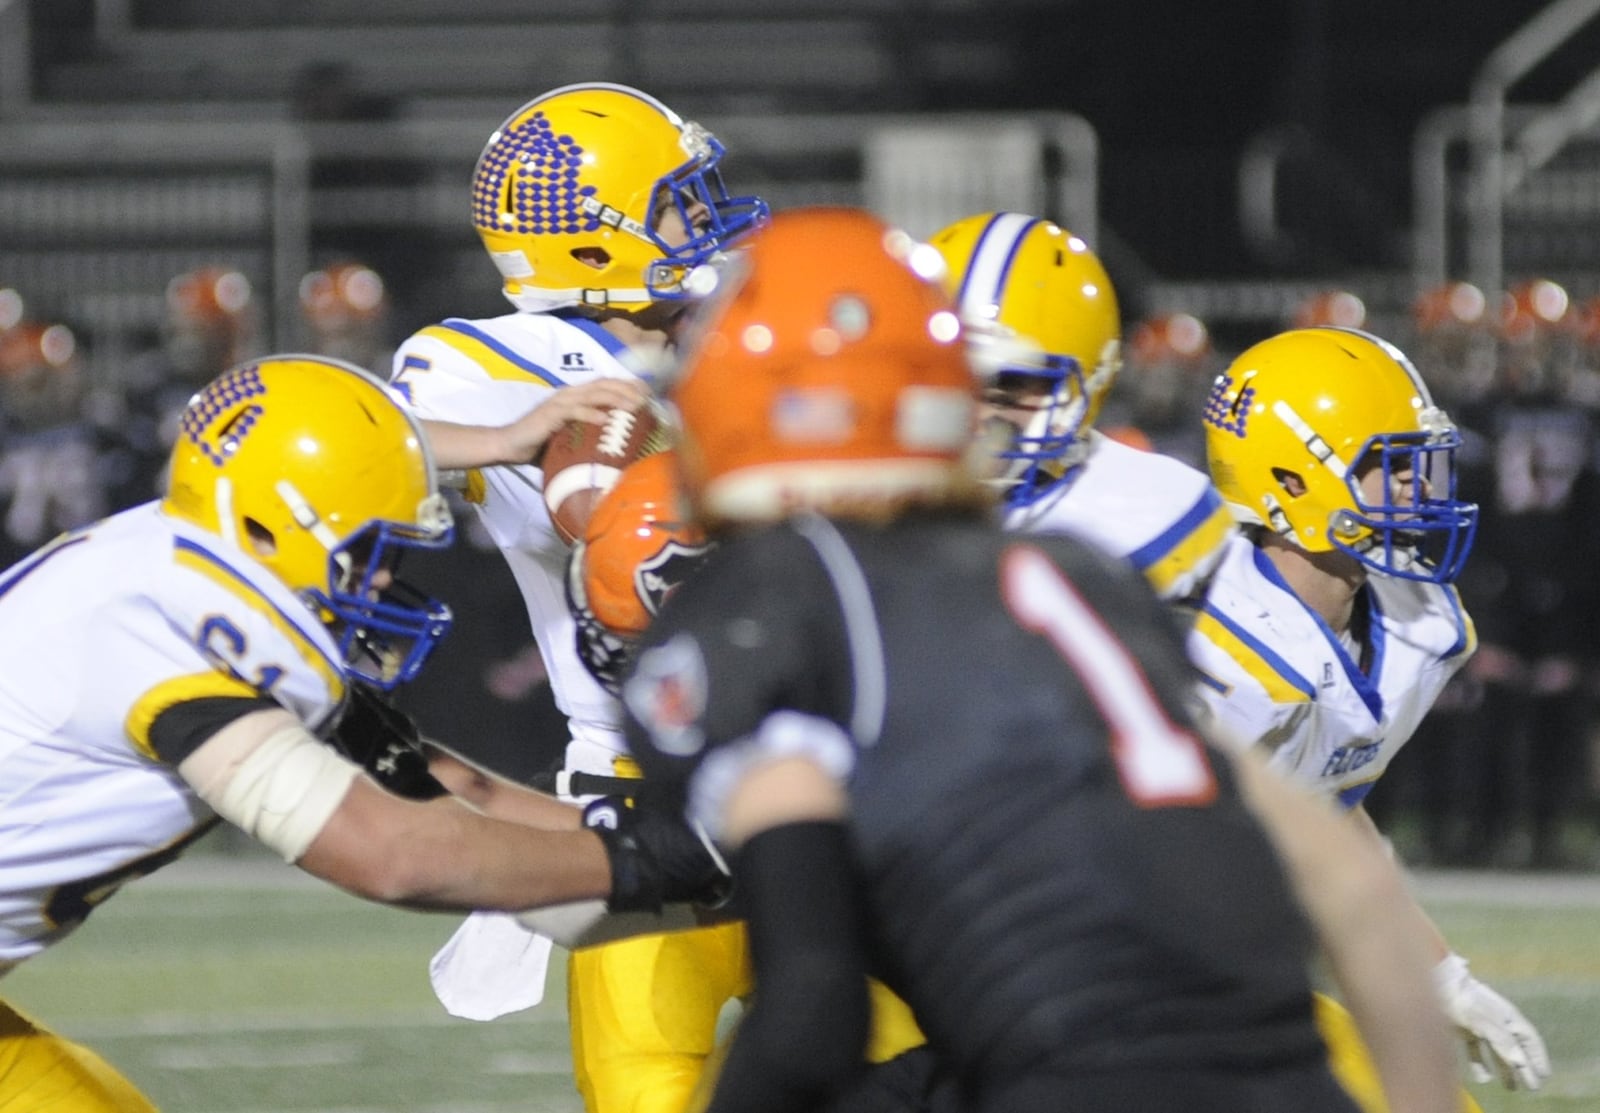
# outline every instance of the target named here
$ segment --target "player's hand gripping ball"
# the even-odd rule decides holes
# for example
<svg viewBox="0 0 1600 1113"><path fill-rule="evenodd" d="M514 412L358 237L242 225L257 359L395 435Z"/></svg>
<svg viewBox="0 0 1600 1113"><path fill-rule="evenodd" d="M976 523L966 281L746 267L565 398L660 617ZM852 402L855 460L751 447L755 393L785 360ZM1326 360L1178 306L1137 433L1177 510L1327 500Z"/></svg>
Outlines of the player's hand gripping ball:
<svg viewBox="0 0 1600 1113"><path fill-rule="evenodd" d="M627 465L673 445L672 428L661 409L648 404L634 411L610 409L604 423L575 420L567 422L546 442L541 461L544 478L544 499L556 532L569 545L582 535L593 510Z"/></svg>

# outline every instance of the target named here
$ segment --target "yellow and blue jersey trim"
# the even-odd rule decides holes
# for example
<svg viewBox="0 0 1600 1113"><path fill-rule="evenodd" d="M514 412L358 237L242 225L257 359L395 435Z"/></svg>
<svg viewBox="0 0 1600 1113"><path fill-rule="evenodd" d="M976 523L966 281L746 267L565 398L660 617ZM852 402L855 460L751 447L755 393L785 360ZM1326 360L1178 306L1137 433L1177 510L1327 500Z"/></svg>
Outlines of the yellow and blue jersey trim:
<svg viewBox="0 0 1600 1113"><path fill-rule="evenodd" d="M52 557L67 548L89 539L89 532L85 530L62 533L29 556L16 563L0 577L0 596L4 595Z"/></svg>
<svg viewBox="0 0 1600 1113"><path fill-rule="evenodd" d="M1477 651L1478 641L1475 624L1463 606L1459 592L1454 585L1442 585L1456 621L1458 636L1456 643L1445 653L1446 660L1461 656L1470 656Z"/></svg>
<svg viewBox="0 0 1600 1113"><path fill-rule="evenodd" d="M1234 530L1233 520L1218 492L1208 486L1202 496L1185 514L1155 538L1131 552L1128 558L1147 579L1158 594L1165 597L1171 594L1173 585L1201 563L1205 557L1221 548Z"/></svg>
<svg viewBox="0 0 1600 1113"><path fill-rule="evenodd" d="M1351 810L1361 804L1377 783L1378 777L1340 789L1336 795L1338 806L1346 810Z"/></svg>
<svg viewBox="0 0 1600 1113"><path fill-rule="evenodd" d="M1201 608L1195 619L1194 629L1209 640L1230 657L1278 703L1301 703L1316 700L1316 687L1269 647L1208 603ZM1221 689L1213 677L1212 685Z"/></svg>
<svg viewBox="0 0 1600 1113"><path fill-rule="evenodd" d="M564 387L566 382L549 369L519 354L504 343L463 319L450 318L439 324L425 327L417 335L437 340L468 358L495 380L526 382L531 377L553 387ZM402 363L402 371L428 368L428 361L409 355Z"/></svg>
<svg viewBox="0 0 1600 1113"><path fill-rule="evenodd" d="M286 612L222 557L190 539L179 537L174 539L175 563L208 578L257 613L264 617L296 647L302 659L322 677L335 704L342 699L345 688L342 663L322 648L306 624L311 620L309 611L304 619Z"/></svg>
<svg viewBox="0 0 1600 1113"><path fill-rule="evenodd" d="M124 722L126 735L143 755L154 761L162 761L150 742L150 732L155 721L164 711L179 704L205 698L228 698L249 699L258 698L261 692L233 672L209 671L173 678L155 685L138 698L130 708Z"/></svg>

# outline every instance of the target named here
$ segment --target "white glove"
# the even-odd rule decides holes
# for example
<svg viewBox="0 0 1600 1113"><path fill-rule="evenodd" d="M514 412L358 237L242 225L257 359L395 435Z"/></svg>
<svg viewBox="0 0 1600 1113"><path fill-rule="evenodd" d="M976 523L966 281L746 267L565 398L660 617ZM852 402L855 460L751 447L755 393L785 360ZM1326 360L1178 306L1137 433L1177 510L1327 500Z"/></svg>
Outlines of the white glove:
<svg viewBox="0 0 1600 1113"><path fill-rule="evenodd" d="M1433 972L1436 991L1446 1016L1456 1025L1467 1047L1472 1080L1482 1083L1497 1077L1508 1090L1537 1090L1552 1071L1547 1049L1539 1033L1516 1006L1469 974L1467 960L1453 953L1437 965Z"/></svg>

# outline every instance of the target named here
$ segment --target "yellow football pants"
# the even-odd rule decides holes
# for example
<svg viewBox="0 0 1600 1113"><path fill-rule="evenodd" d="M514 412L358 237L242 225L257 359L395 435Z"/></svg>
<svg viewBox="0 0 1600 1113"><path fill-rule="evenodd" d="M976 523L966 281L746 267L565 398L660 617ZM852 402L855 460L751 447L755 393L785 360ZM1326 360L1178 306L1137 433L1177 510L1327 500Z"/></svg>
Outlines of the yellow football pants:
<svg viewBox="0 0 1600 1113"><path fill-rule="evenodd" d="M682 1113L716 1041L719 1015L727 1002L750 992L746 935L741 923L626 940L576 951L568 959L568 1009L575 1082L589 1113Z"/></svg>
<svg viewBox="0 0 1600 1113"><path fill-rule="evenodd" d="M718 1044L718 1020L728 1001L746 999L753 990L747 935L742 922L638 938L571 952L568 961L568 1018L575 1083L588 1113L679 1113L703 1107L726 1047ZM882 1062L925 1041L907 1006L877 982L870 983L873 1021L868 1049L869 1061ZM613 776L636 779L642 772L629 757L613 760Z"/></svg>
<svg viewBox="0 0 1600 1113"><path fill-rule="evenodd" d="M727 925L635 939L572 952L568 967L568 1007L575 1081L589 1113L683 1113L708 1097L721 1055L717 1039L718 1019L727 1001L747 997L752 989L746 932L742 924ZM925 1041L907 1006L875 981L870 984L873 1018L867 1057L881 1063Z"/></svg>
<svg viewBox="0 0 1600 1113"><path fill-rule="evenodd" d="M1314 1019L1329 1052L1330 1067L1338 1082L1360 1107L1363 1113L1389 1113L1377 1071L1353 1018L1343 1006L1321 993L1315 993ZM1482 1113L1480 1107L1464 1088L1461 1093L1461 1113Z"/></svg>
<svg viewBox="0 0 1600 1113"><path fill-rule="evenodd" d="M44 1029L7 1003L0 1000L0 1113L157 1113L156 1109L133 1085L93 1051Z"/></svg>

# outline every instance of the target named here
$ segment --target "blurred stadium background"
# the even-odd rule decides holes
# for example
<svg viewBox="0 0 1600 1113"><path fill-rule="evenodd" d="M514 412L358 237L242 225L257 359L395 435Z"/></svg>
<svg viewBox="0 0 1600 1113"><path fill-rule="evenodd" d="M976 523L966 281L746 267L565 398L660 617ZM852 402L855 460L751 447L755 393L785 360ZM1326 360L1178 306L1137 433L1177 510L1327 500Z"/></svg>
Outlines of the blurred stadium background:
<svg viewBox="0 0 1600 1113"><path fill-rule="evenodd" d="M583 0L0 0L0 325L10 304L73 329L90 379L116 390L132 360L159 344L169 280L205 265L237 269L256 290L262 347L299 351L313 341L298 298L302 276L337 259L364 260L387 284L389 343L438 318L504 312L497 279L466 219L470 171L488 133L531 95L567 82L602 79L637 84L708 127L729 145L729 181L782 207L817 202L863 203L923 235L968 212L1008 207L1055 216L1101 254L1121 294L1132 365L1174 361L1202 370L1311 312L1335 320L1355 298L1366 327L1402 344L1434 379L1470 356L1424 335L1418 300L1458 280L1488 293L1472 343L1491 346L1499 294L1541 278L1563 289L1559 357L1582 374L1571 406L1600 410L1600 316L1584 314L1600 282L1600 0L1229 0ZM110 1054L171 1113L573 1112L558 977L538 1010L486 1026L448 1020L426 987L426 962L455 921L363 907L217 836L204 860L131 887L66 947L6 978L6 994ZM1545 1095L1475 1090L1488 1113L1600 1109L1600 959L1594 950L1594 774L1575 783L1566 846L1580 871L1545 875L1422 873L1427 902L1482 977L1524 1005L1551 1041L1559 1073ZM441 591L473 618L433 669L415 711L448 740L497 737L504 769L523 776L549 756L528 739L560 727L529 693L518 611L494 601L508 586L496 555L479 551L471 574L440 565ZM1413 743L1374 800L1408 859L1428 864L1442 825L1470 828L1486 765L1450 756L1470 700ZM1481 863L1526 866L1528 854L1494 852ZM1192 349L1177 314L1204 325Z"/></svg>
<svg viewBox="0 0 1600 1113"><path fill-rule="evenodd" d="M919 234L986 206L1046 212L1086 238L1107 262L1131 317L1178 308L1243 337L1284 324L1306 293L1336 285L1364 298L1376 327L1401 324L1418 289L1454 277L1499 290L1503 277L1536 273L1565 282L1576 297L1600 291L1599 83L1589 71L1600 36L1593 0L1407 0L1245 0L1205 6L1166 0L539 0L0 0L0 279L77 326L104 372L155 334L166 280L200 263L234 263L266 294L268 336L280 350L303 342L294 289L311 264L350 254L374 265L394 289L396 329L502 307L465 213L469 170L488 133L529 95L571 81L602 79L638 84L710 127L730 146L729 176L782 205L831 201L867 203Z"/></svg>

